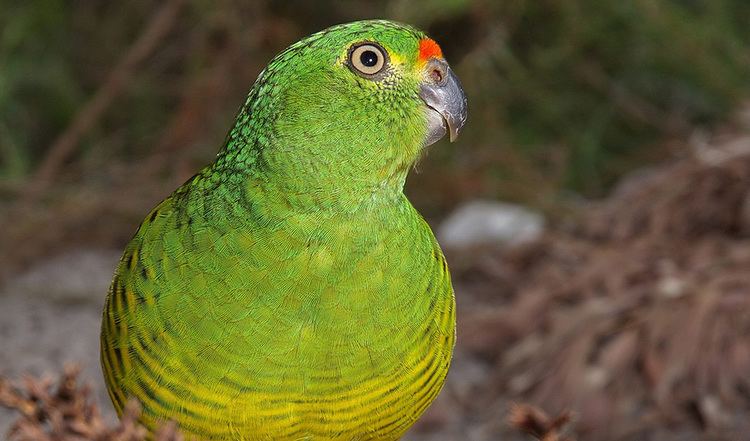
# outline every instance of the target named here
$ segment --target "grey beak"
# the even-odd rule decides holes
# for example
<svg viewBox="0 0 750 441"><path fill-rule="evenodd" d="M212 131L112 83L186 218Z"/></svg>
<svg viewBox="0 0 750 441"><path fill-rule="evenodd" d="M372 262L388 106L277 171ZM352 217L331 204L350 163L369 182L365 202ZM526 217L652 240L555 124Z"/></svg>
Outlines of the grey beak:
<svg viewBox="0 0 750 441"><path fill-rule="evenodd" d="M451 142L455 141L467 119L467 100L463 89L458 78L452 71L446 62L440 59L431 59L427 65L429 77L422 85L419 95L428 107L427 112L428 130L425 145L430 145L436 142L448 133Z"/></svg>

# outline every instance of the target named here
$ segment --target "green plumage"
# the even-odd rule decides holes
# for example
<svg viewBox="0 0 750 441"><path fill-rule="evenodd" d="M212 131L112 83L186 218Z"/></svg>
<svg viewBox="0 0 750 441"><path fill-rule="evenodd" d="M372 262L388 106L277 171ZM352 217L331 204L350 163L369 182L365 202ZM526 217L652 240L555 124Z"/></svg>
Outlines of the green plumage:
<svg viewBox="0 0 750 441"><path fill-rule="evenodd" d="M102 331L102 365L110 394L119 412L129 397L137 398L144 406L143 422L152 427L160 420L175 419L186 434L202 439L291 439L398 439L439 393L449 364L456 331L453 293L445 260L428 226L401 192L408 170L422 152L427 129L424 102L417 96L423 76L419 53L422 32L383 20L336 26L297 43L276 57L258 78L217 159L151 211L124 252L105 304ZM389 52L389 76L376 82L355 74L346 65L350 45L362 41L375 41Z"/></svg>

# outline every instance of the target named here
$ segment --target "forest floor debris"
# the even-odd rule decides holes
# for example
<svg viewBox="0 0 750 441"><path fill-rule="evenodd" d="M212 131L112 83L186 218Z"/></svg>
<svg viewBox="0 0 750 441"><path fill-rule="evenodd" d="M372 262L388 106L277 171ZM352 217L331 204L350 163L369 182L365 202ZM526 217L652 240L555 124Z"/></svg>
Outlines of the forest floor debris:
<svg viewBox="0 0 750 441"><path fill-rule="evenodd" d="M750 430L750 271L750 139L730 142L731 149L706 151L625 180L608 199L581 208L576 222L552 226L533 242L510 248L489 243L469 248L446 250L457 292L459 322L457 354L447 385L437 402L406 438L412 441L464 440L473 441L541 439L545 440L616 441L737 440ZM14 433L44 435L29 428ZM56 423L45 423L46 437ZM86 416L94 412L76 403ZM17 291L27 285L16 283Z"/></svg>
<svg viewBox="0 0 750 441"><path fill-rule="evenodd" d="M582 440L706 439L733 440L750 431L750 270L750 139L743 150L722 156L715 151L710 162L702 155L682 160L626 183L607 200L587 209L576 226L556 228L535 242L509 251L490 246L449 253L458 294L472 297L460 313L459 334L461 348L492 365L489 382L476 390L474 404L465 411L466 420L495 417L486 410L505 406L508 399L531 403L553 413L569 409L577 413L576 434Z"/></svg>

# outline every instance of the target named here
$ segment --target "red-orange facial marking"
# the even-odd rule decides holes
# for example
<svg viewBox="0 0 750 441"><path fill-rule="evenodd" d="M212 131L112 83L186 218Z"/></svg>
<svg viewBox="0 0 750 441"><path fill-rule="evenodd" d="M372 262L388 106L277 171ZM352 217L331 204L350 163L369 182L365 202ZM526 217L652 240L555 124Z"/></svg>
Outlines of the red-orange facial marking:
<svg viewBox="0 0 750 441"><path fill-rule="evenodd" d="M433 40L429 38L424 38L420 40L419 47L419 61L423 63L427 61L431 58L438 58L442 59L443 57L442 51L439 45Z"/></svg>

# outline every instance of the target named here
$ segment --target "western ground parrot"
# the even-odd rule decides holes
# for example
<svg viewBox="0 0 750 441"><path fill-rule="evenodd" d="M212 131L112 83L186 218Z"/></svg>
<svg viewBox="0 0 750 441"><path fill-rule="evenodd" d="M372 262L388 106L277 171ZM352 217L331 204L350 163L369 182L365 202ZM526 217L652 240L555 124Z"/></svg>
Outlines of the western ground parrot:
<svg viewBox="0 0 750 441"><path fill-rule="evenodd" d="M428 225L402 192L407 174L428 146L447 134L453 141L467 120L465 93L434 40L410 26L383 20L369 20L334 26L298 41L275 57L258 77L215 160L148 213L121 257L106 300L101 330L101 360L108 391L118 413L131 397L142 403L142 422L152 430L165 420L175 420L187 438L217 440L396 440L415 422L439 393L448 370L455 341L455 302L446 260Z"/></svg>

